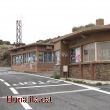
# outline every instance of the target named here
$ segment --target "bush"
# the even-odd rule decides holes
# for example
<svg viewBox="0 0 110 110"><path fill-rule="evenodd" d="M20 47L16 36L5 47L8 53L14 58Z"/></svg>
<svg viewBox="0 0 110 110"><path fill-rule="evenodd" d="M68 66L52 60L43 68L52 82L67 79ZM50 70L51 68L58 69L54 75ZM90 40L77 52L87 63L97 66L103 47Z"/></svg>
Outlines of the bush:
<svg viewBox="0 0 110 110"><path fill-rule="evenodd" d="M96 86L102 86L102 84L103 83L100 82L96 83Z"/></svg>
<svg viewBox="0 0 110 110"><path fill-rule="evenodd" d="M86 82L78 80L73 80L74 84L75 83L85 84Z"/></svg>
<svg viewBox="0 0 110 110"><path fill-rule="evenodd" d="M50 77L57 79L60 79L60 74L59 74L55 72L56 73L52 73L54 74Z"/></svg>

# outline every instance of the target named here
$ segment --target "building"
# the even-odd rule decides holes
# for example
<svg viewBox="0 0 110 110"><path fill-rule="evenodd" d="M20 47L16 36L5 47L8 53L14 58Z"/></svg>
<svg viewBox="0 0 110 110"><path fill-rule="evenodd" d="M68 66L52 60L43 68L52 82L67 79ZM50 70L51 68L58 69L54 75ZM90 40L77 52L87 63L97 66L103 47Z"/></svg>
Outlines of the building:
<svg viewBox="0 0 110 110"><path fill-rule="evenodd" d="M26 45L14 48L10 50L11 58L12 59L11 62L11 66L12 70L20 71L31 72L41 72L52 71L53 69L54 64L53 61L53 45L51 44L46 44L32 43L34 44Z"/></svg>
<svg viewBox="0 0 110 110"><path fill-rule="evenodd" d="M55 69L61 73L61 76L65 76L65 74L63 71L63 66L66 65L68 66L68 77L92 80L110 80L110 25L104 25L104 21L103 19L99 19L97 20L96 21L96 25L92 27L84 28L82 29L66 35L54 41L54 51L56 56L57 56L55 64L56 68Z"/></svg>
<svg viewBox="0 0 110 110"><path fill-rule="evenodd" d="M24 46L12 49L11 52L11 61L12 69L15 70L35 72L39 72L54 71L58 73L62 76L65 77L65 75L69 77L81 79L96 80L110 80L110 25L104 25L104 20L102 19L98 19L96 20L96 24L95 26L83 28L79 30L63 36L58 38L53 41L53 45L51 44L37 44L37 43ZM64 66L69 68L67 73L63 71Z"/></svg>

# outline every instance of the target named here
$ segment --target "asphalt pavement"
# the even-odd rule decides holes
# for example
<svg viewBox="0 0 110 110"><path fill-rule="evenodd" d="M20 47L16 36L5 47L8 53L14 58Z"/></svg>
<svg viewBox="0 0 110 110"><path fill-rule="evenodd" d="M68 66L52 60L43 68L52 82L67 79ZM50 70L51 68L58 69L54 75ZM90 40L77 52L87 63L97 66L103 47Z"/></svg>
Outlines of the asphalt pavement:
<svg viewBox="0 0 110 110"><path fill-rule="evenodd" d="M43 76L35 74L26 73L11 71L10 69L0 68L0 110L110 110L110 85L103 86L97 87L93 87L81 84L78 84L66 81L61 80L57 80L46 76Z"/></svg>

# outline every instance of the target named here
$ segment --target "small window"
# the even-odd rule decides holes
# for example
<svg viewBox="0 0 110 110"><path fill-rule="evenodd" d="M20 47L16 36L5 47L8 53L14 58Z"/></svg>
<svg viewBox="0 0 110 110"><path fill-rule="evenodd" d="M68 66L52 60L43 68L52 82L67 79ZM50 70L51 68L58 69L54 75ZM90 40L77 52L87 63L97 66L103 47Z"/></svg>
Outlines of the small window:
<svg viewBox="0 0 110 110"><path fill-rule="evenodd" d="M43 52L39 52L39 62L43 62L44 60L44 53Z"/></svg>
<svg viewBox="0 0 110 110"><path fill-rule="evenodd" d="M98 42L96 43L97 45L97 60L104 61L109 61L110 59L110 42Z"/></svg>
<svg viewBox="0 0 110 110"><path fill-rule="evenodd" d="M52 52L39 52L39 62L45 62L49 63L53 61L53 57Z"/></svg>
<svg viewBox="0 0 110 110"><path fill-rule="evenodd" d="M30 55L30 63L36 62L35 61L36 57L36 53L35 52L31 52Z"/></svg>
<svg viewBox="0 0 110 110"><path fill-rule="evenodd" d="M89 43L91 44L84 45L83 48L83 61L85 62L94 61L95 59L95 43Z"/></svg>
<svg viewBox="0 0 110 110"><path fill-rule="evenodd" d="M60 58L61 52L60 50L56 51L55 50L55 55L54 59L55 57L54 61L55 59L55 64L58 65L59 65L61 61L61 56Z"/></svg>
<svg viewBox="0 0 110 110"><path fill-rule="evenodd" d="M72 48L70 51L70 59L71 63L77 63L81 62L81 48L79 47L77 48Z"/></svg>

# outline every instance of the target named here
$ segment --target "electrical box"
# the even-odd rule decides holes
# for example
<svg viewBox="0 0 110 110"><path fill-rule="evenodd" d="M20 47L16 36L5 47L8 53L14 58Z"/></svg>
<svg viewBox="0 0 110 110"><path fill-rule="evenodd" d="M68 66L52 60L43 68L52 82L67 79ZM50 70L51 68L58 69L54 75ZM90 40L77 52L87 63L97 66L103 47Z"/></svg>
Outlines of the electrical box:
<svg viewBox="0 0 110 110"><path fill-rule="evenodd" d="M63 65L63 72L68 72L68 65Z"/></svg>

